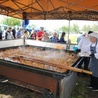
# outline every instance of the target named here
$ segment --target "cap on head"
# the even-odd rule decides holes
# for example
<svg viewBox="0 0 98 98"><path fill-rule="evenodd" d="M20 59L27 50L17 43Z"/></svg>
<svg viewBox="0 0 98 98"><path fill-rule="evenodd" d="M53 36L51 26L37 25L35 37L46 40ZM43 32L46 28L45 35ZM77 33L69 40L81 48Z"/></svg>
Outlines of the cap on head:
<svg viewBox="0 0 98 98"><path fill-rule="evenodd" d="M88 35L94 37L98 39L98 33L92 33Z"/></svg>

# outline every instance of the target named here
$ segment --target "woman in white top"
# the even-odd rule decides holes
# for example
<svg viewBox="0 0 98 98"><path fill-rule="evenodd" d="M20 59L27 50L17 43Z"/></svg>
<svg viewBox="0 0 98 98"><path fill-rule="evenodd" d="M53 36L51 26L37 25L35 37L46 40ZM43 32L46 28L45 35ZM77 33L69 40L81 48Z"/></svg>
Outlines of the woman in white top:
<svg viewBox="0 0 98 98"><path fill-rule="evenodd" d="M98 33L93 33L89 34L90 43L86 46L84 47L84 51L89 54L91 58L90 61L90 69L92 72L91 78L90 79L90 83L89 87L94 89L92 90L94 91L98 91Z"/></svg>

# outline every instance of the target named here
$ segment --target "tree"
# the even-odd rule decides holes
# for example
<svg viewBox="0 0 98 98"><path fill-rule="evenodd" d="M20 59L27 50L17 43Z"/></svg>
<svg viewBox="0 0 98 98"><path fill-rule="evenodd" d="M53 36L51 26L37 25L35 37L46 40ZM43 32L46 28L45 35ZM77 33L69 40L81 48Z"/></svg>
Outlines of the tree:
<svg viewBox="0 0 98 98"><path fill-rule="evenodd" d="M34 24L30 24L32 25L28 25L27 28L32 28L30 29L35 28L36 28L36 25Z"/></svg>
<svg viewBox="0 0 98 98"><path fill-rule="evenodd" d="M67 26L63 26L58 30L68 32L68 27Z"/></svg>
<svg viewBox="0 0 98 98"><path fill-rule="evenodd" d="M73 33L78 33L79 31L79 26L76 24L72 25L74 26L70 26L70 32ZM68 28L69 30L68 26L63 26L58 30L68 32Z"/></svg>
<svg viewBox="0 0 98 98"><path fill-rule="evenodd" d="M70 31L73 33L78 33L79 31L79 26L77 24L73 24L73 26L71 26Z"/></svg>
<svg viewBox="0 0 98 98"><path fill-rule="evenodd" d="M1 25L2 24L10 26L13 26L18 25L16 26L21 26L21 22L22 20L10 17L3 17L5 18L1 21Z"/></svg>
<svg viewBox="0 0 98 98"><path fill-rule="evenodd" d="M84 25L82 29L83 31L87 32L93 29L92 28L90 25Z"/></svg>
<svg viewBox="0 0 98 98"><path fill-rule="evenodd" d="M94 31L98 31L98 22L95 22L92 26L92 30Z"/></svg>

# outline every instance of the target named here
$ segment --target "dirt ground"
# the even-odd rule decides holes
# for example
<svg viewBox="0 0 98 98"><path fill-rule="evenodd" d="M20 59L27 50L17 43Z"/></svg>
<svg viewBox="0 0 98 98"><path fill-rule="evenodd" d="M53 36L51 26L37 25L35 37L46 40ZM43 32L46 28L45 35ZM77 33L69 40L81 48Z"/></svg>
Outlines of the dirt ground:
<svg viewBox="0 0 98 98"><path fill-rule="evenodd" d="M35 92L28 89L23 88L9 83L0 83L0 98L42 98L44 97L40 94ZM89 76L83 77L85 76L79 75L77 79L77 82L72 93L71 97L69 98L98 98L98 92L94 92L90 89L87 88L87 86L89 82Z"/></svg>
<svg viewBox="0 0 98 98"><path fill-rule="evenodd" d="M0 98L43 98L43 95L28 89L18 86L14 85L15 84L5 83L0 83Z"/></svg>

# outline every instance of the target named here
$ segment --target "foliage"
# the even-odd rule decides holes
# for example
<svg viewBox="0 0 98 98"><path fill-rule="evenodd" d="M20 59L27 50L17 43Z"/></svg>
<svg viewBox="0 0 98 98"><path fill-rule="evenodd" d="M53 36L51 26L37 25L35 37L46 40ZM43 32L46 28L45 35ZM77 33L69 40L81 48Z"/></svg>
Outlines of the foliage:
<svg viewBox="0 0 98 98"><path fill-rule="evenodd" d="M83 31L87 32L93 29L92 28L90 25L84 25L82 29Z"/></svg>
<svg viewBox="0 0 98 98"><path fill-rule="evenodd" d="M27 28L32 28L30 29L35 28L36 28L36 25L32 24L30 25L28 25Z"/></svg>
<svg viewBox="0 0 98 98"><path fill-rule="evenodd" d="M53 32L57 32L57 34L60 30L61 29L57 28L53 30L55 31Z"/></svg>
<svg viewBox="0 0 98 98"><path fill-rule="evenodd" d="M91 30L92 31L98 31L98 22L96 22L92 25L85 25L81 28L80 29L79 26L76 24L72 24L74 25L70 26L70 30L71 34L73 33L78 34L80 30L81 29L81 31L87 32ZM69 29L68 26L63 26L58 29L59 31L63 31L68 32Z"/></svg>
<svg viewBox="0 0 98 98"><path fill-rule="evenodd" d="M69 40L70 39L72 44L77 44L77 37L80 35L76 34L69 34ZM65 40L67 40L68 38L68 34L66 34Z"/></svg>
<svg viewBox="0 0 98 98"><path fill-rule="evenodd" d="M79 31L79 26L76 24L72 25L74 26L70 26L70 31L72 33L78 33ZM67 32L69 32L68 30L69 30L68 26L62 26L59 30Z"/></svg>
<svg viewBox="0 0 98 98"><path fill-rule="evenodd" d="M67 26L63 26L58 30L67 32L68 31L68 27Z"/></svg>
<svg viewBox="0 0 98 98"><path fill-rule="evenodd" d="M92 30L94 31L98 31L98 23L97 21L94 25L93 23Z"/></svg>
<svg viewBox="0 0 98 98"><path fill-rule="evenodd" d="M1 25L2 24L10 26L17 26L15 25L20 26L21 26L21 20L19 19L14 18L10 17L3 17L5 18L1 21Z"/></svg>
<svg viewBox="0 0 98 98"><path fill-rule="evenodd" d="M73 26L71 28L71 32L78 33L79 31L79 26L77 24L73 24Z"/></svg>

